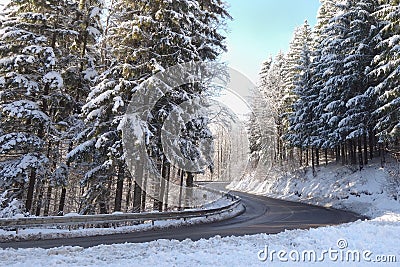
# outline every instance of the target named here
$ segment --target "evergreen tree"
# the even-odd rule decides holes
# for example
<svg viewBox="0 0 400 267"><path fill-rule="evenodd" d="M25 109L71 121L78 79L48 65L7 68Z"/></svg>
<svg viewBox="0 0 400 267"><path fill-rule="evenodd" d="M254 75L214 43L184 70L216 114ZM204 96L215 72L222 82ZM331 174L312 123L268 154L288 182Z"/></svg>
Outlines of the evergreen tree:
<svg viewBox="0 0 400 267"><path fill-rule="evenodd" d="M276 129L276 146L274 158L277 160L282 160L284 152L284 142L283 138L284 132L287 127L287 120L285 119L283 114L287 112L288 109L287 104L284 100L285 99L284 80L284 76L283 67L285 59L284 53L280 52L275 58L270 67L265 77L262 82L262 86L260 88L261 93L263 94L268 104L271 109L268 113L268 117L264 118L267 122L272 117L273 124Z"/></svg>
<svg viewBox="0 0 400 267"><path fill-rule="evenodd" d="M316 148L323 147L328 147L324 140L323 126L327 123L322 120L322 115L325 109L323 105L321 105L320 93L325 84L326 80L324 76L325 71L329 62L329 57L327 60L325 53L325 42L329 37L329 33L330 21L336 16L337 10L336 2L331 0L322 0L320 9L318 10L317 19L317 23L313 31L311 63L309 87L307 95L308 107L308 113L305 114L305 118L308 117L309 122L302 126L307 127L308 130L304 140L304 146L309 148L316 147Z"/></svg>
<svg viewBox="0 0 400 267"><path fill-rule="evenodd" d="M300 75L302 71L302 66L300 66L303 62L302 53L305 52L304 49L310 49L311 41L311 28L306 20L302 26L295 29L288 53L285 56L285 60L283 68L285 95L283 100L288 108L288 113L286 117L289 117L292 110L292 105L297 99L295 91L297 84L301 78ZM310 50L305 53L309 54Z"/></svg>
<svg viewBox="0 0 400 267"><path fill-rule="evenodd" d="M400 10L399 1L391 0L381 1L381 5L379 9L375 14L376 18L381 22L380 31L376 38L379 42L376 47L377 54L373 60L369 77L377 84L373 86L368 91L366 96L375 100L376 108L374 114L377 119L377 123L375 127L376 132L380 137L381 141L389 141L391 138L399 136L400 122L400 84L399 80L400 70L400 59L398 49L400 37L399 30Z"/></svg>
<svg viewBox="0 0 400 267"><path fill-rule="evenodd" d="M29 213L32 209L35 185L50 174L48 152L51 148L51 139L56 132L54 119L51 114L53 96L59 92L63 86L63 81L57 61L58 51L55 43L68 35L74 35L74 32L61 32L61 20L66 18L60 7L55 2L29 1L11 1L6 8L6 15L2 22L2 29L0 38L1 46L0 103L2 136L0 137L1 155L2 153L1 186L10 192L8 198L11 203L14 198L19 200L26 199L25 208Z"/></svg>
<svg viewBox="0 0 400 267"><path fill-rule="evenodd" d="M311 91L310 81L311 75L311 47L312 43L311 34L311 30L307 22L303 26L297 29L292 44L291 52L290 69L290 75L293 77L291 83L293 94L295 94L297 99L293 104L293 113L290 117L290 126L287 138L291 143L293 145L301 148L305 148L309 146L310 142L308 139L312 134L309 127L311 122L315 120L313 106L315 97L315 93Z"/></svg>
<svg viewBox="0 0 400 267"><path fill-rule="evenodd" d="M341 120L335 130L338 135L345 136L346 139L353 140L367 135L370 122L371 104L370 99L364 95L369 86L365 73L372 59L373 49L372 37L376 28L376 23L372 15L376 8L376 4L374 0L366 0L362 1L347 1L344 8L342 16L350 22L347 26L349 27L345 39L346 46L343 50L346 56L343 61L344 67L341 80L343 87L340 97L340 102L346 104L337 112L341 113Z"/></svg>
<svg viewBox="0 0 400 267"><path fill-rule="evenodd" d="M122 143L121 120L126 111L127 106L135 91L137 86L154 74L176 64L200 60L214 60L225 48L223 41L224 37L219 34L219 28L225 17L229 17L221 1L158 1L154 2L142 1L129 2L120 0L114 3L110 8L108 24L104 38L105 44L103 54L108 56L105 61L106 69L99 77L83 108L83 114L86 118L88 128L81 133L82 141L69 155L70 161L79 157L92 165L81 182L89 187L85 195L86 203L82 213L94 212L94 204L99 203L103 208L100 212L107 212L107 208L102 203L107 202L114 173L118 174L114 209L119 210L123 187L126 174ZM157 164L163 164L163 158L159 149L160 143L158 135L167 112L171 110L171 103L187 100L187 95L201 93L201 88L188 87L183 90L179 90L168 99L160 100L156 110L152 111L152 118L145 122L153 132L149 134L152 138L149 145L152 149L151 155L154 156ZM138 211L141 207L141 190L143 173L142 166L137 166L135 175L134 210ZM156 208L160 209L162 203L155 203ZM89 154L89 159L84 156Z"/></svg>
<svg viewBox="0 0 400 267"><path fill-rule="evenodd" d="M318 63L319 67L317 75L321 76L322 85L319 92L319 105L317 109L322 111L321 117L322 121L320 127L320 134L323 141L322 146L332 148L344 141L347 134L345 133L340 134L333 130L338 127L339 122L340 122L345 111L345 104L341 98L341 93L346 89L342 79L344 68L343 62L346 56L345 52L346 46L345 40L349 30L349 26L350 22L349 18L343 15L348 10L343 10L343 13L337 12L336 16L330 20L328 24L322 33L326 37L321 44L321 57ZM345 3L341 5L337 4L335 9L346 9Z"/></svg>
<svg viewBox="0 0 400 267"><path fill-rule="evenodd" d="M26 199L25 206L26 211L32 212L35 204L35 214L40 215L43 203L44 185L48 185L50 195L52 186L64 184L67 172L61 170L66 169L62 162L60 151L60 145L66 129L72 126L74 122L68 119L74 107L74 100L67 85L72 84L71 79L67 74L68 70L75 62L79 49L73 49L74 45L79 44L81 24L76 22L72 15L79 13L78 5L74 2L64 1L11 1L6 8L0 37L1 47L0 51L1 61L0 80L1 100L1 127L3 131L0 139L2 150L2 187L9 191L8 198L10 202L14 198L21 200ZM37 203L32 203L35 198Z"/></svg>

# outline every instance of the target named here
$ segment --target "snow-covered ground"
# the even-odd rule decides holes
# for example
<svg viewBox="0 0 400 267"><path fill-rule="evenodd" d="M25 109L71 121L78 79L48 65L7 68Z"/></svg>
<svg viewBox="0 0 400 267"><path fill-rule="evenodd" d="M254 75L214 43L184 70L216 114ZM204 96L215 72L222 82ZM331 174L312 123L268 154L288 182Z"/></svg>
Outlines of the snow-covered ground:
<svg viewBox="0 0 400 267"><path fill-rule="evenodd" d="M276 235L263 234L241 237L216 237L195 242L189 240L179 241L160 240L141 244L125 244L103 245L85 249L78 247L64 247L49 249L0 249L0 266L143 266L400 266L400 248L397 243L400 238L400 203L397 194L398 164L388 164L386 168L380 168L379 162L373 162L366 168L360 172L334 164L319 168L315 178L309 171L304 170L304 177L297 174L270 177L266 180L253 182L249 176L230 187L275 197L352 210L370 216L371 220L355 222L339 226L324 227L316 229L287 231Z"/></svg>
<svg viewBox="0 0 400 267"><path fill-rule="evenodd" d="M5 249L0 251L0 266L127 266L237 266L314 266L314 264L318 266L399 266L400 258L400 249L398 242L400 235L400 228L397 223L377 221L359 222L333 227L326 227L317 229L288 231L275 235L267 235L263 234L243 237L215 237L208 240L202 240L195 242L187 240L181 242L177 241L161 240L140 244L126 244L102 245L86 249L79 247L62 247L50 249ZM380 263L372 262L381 259L394 261L391 256L396 256L397 263ZM268 258L265 253L267 250Z"/></svg>

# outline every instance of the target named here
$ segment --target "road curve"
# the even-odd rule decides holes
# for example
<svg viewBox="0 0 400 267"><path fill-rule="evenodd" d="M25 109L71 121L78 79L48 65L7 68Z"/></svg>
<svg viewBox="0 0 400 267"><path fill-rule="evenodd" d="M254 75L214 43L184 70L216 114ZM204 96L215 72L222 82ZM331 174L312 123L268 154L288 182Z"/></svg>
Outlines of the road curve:
<svg viewBox="0 0 400 267"><path fill-rule="evenodd" d="M264 233L273 234L281 232L287 229L305 229L323 226L340 224L357 220L363 218L353 213L334 209L330 209L304 204L280 200L238 192L231 192L242 198L242 202L245 208L244 213L232 219L214 223L192 226L187 226L165 230L151 230L143 232L135 232L127 234L117 234L101 236L86 237L31 241L23 241L0 243L0 248L28 248L35 247L48 248L62 246L73 246L90 247L102 244L109 244L130 242L131 243L147 242L159 239L172 239L183 240L188 238L194 240L198 240L202 238L209 238L218 235L223 236L239 236L253 234Z"/></svg>

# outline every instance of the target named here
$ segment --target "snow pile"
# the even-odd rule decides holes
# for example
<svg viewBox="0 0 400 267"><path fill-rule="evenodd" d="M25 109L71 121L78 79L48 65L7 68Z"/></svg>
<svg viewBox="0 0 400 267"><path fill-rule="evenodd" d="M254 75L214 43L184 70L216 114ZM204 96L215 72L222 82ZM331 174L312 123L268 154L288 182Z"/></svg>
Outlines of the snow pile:
<svg viewBox="0 0 400 267"><path fill-rule="evenodd" d="M316 229L287 231L276 235L261 234L252 236L222 238L218 236L207 240L200 240L196 242L189 240L179 241L159 240L147 243L102 245L86 249L79 247L63 247L48 249L35 248L31 249L8 249L0 250L1 265L6 266L147 266L270 266L397 266L397 263L377 263L376 261L383 259L400 262L400 247L396 245L400 237L400 224L391 222L359 221L354 223L340 226L320 228ZM287 252L286 256L281 255L282 259L288 262L282 262L277 256L278 251ZM307 259L310 251L315 251L316 258ZM360 260L354 255L355 263L353 259L353 252L360 255ZM326 254L322 256L325 250L331 251L332 255ZM265 255L266 247L270 256L266 259ZM277 251L275 254L271 255L272 251ZM377 239L380 242L372 242Z"/></svg>
<svg viewBox="0 0 400 267"><path fill-rule="evenodd" d="M317 205L349 210L373 218L383 216L387 213L395 213L400 214L400 180L399 173L400 165L392 159L382 168L379 160L373 161L361 171L356 168L345 167L339 164L332 163L326 166L322 166L316 169L316 176L314 177L310 168L303 169L295 173L269 175L264 180L256 179L253 174L229 185L229 189L263 195L270 197L302 202Z"/></svg>
<svg viewBox="0 0 400 267"><path fill-rule="evenodd" d="M14 199L13 198L10 202L10 192L7 190L0 194L0 218L22 217L24 217L23 212L23 205L20 200Z"/></svg>

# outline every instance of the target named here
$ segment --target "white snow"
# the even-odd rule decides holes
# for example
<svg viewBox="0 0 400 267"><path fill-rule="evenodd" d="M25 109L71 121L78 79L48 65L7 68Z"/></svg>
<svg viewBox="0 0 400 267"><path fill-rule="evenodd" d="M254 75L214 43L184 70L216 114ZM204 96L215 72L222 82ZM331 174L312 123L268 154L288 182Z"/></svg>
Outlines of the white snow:
<svg viewBox="0 0 400 267"><path fill-rule="evenodd" d="M396 263L381 263L365 262L369 260L375 260L379 256L396 256L396 260L400 261L400 248L397 244L400 237L400 227L398 223L388 222L358 222L335 227L326 227L317 229L288 231L275 235L260 234L251 236L222 238L217 236L208 240L203 239L196 242L185 240L181 242L174 240L159 240L147 243L102 245L86 249L79 247L61 247L49 249L34 248L30 249L6 249L0 250L1 266L129 266L222 266L323 266L397 266ZM261 261L265 256L264 252L266 245L270 254L272 250L286 252L295 258L298 252L300 262L293 262L288 255L282 257L289 262L281 262L277 257L276 253L265 261ZM322 259L324 250L337 251L337 255L333 254L332 261L326 253L323 262L308 262L308 257L304 263L302 255L310 251L315 251L318 259ZM343 256L343 262L339 255L346 255L349 251L359 252L361 256L360 262L347 261L347 256ZM348 248L338 249L344 246L347 242Z"/></svg>
<svg viewBox="0 0 400 267"><path fill-rule="evenodd" d="M87 29L88 33L94 37L95 38L99 38L101 36L101 32L97 29L91 26L90 25Z"/></svg>
<svg viewBox="0 0 400 267"><path fill-rule="evenodd" d="M99 7L95 7L91 10L90 14L90 18L93 18L100 15L101 13L101 9Z"/></svg>
<svg viewBox="0 0 400 267"><path fill-rule="evenodd" d="M120 96L115 96L113 100L114 100L114 105L112 109L113 112L116 113L117 113L119 108L124 106L124 102Z"/></svg>
<svg viewBox="0 0 400 267"><path fill-rule="evenodd" d="M50 85L50 88L54 88L61 89L59 88L63 87L63 80L60 73L55 71L52 71L43 76L43 82Z"/></svg>
<svg viewBox="0 0 400 267"><path fill-rule="evenodd" d="M93 80L97 77L98 73L95 68L89 68L82 72L84 74L84 78L85 80L89 80L89 81Z"/></svg>
<svg viewBox="0 0 400 267"><path fill-rule="evenodd" d="M67 160L68 159L71 159L76 157L81 153L88 151L93 147L95 143L95 139L91 139L77 146L71 151L66 155Z"/></svg>
<svg viewBox="0 0 400 267"><path fill-rule="evenodd" d="M42 121L49 121L49 119L47 115L41 111L39 110L39 106L34 102L26 100L20 100L11 103L0 106L3 110L3 112L7 114L8 116L18 118L29 117Z"/></svg>

